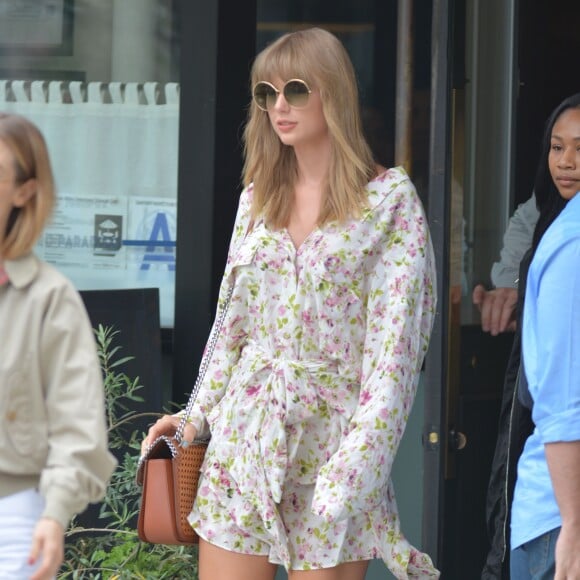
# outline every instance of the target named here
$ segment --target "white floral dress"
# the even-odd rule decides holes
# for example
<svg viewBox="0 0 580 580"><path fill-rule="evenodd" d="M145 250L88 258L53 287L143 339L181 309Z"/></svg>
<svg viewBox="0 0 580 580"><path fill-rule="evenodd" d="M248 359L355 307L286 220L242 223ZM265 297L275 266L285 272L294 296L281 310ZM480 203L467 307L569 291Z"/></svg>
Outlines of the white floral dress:
<svg viewBox="0 0 580 580"><path fill-rule="evenodd" d="M289 569L306 570L331 567L344 562L381 557L397 578L438 578L429 557L412 547L401 533L397 508L390 478L391 469L414 399L421 366L427 348L435 307L435 274L432 248L424 211L411 181L402 168L389 169L368 184L368 208L361 219L316 228L297 250L286 230L271 230L259 219L250 227L251 186L242 193L220 295L220 306L233 283L233 294L221 332L191 418L201 429L204 418L210 426L211 440L202 469L199 491L189 521L202 537L223 548L244 553L263 555Z"/></svg>

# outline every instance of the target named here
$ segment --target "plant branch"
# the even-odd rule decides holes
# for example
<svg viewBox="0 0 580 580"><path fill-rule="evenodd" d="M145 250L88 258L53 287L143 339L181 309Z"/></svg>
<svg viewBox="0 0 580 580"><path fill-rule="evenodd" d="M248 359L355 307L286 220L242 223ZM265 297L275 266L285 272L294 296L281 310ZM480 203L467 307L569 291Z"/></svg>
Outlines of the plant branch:
<svg viewBox="0 0 580 580"><path fill-rule="evenodd" d="M137 532L133 530L128 530L112 528L74 528L65 532L65 537L71 537L75 535L81 534L94 533L103 533L124 534L132 536L137 536Z"/></svg>
<svg viewBox="0 0 580 580"><path fill-rule="evenodd" d="M137 419L150 416L159 417L163 416L163 413L155 412L143 412L139 413L136 413L117 422L113 424L109 427L108 431L111 431L115 429L124 424L129 423Z"/></svg>

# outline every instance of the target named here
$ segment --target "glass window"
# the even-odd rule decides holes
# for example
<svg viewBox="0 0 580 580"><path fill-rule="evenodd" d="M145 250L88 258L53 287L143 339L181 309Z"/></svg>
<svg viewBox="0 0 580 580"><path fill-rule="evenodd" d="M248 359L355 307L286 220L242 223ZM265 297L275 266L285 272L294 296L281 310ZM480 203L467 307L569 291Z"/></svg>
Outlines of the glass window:
<svg viewBox="0 0 580 580"><path fill-rule="evenodd" d="M179 97L178 0L0 0L0 110L22 114L37 124L44 133L51 155L59 198L53 218L37 247L38 256L52 263L73 281L79 290L158 287L160 291L162 326L173 327L176 221Z"/></svg>

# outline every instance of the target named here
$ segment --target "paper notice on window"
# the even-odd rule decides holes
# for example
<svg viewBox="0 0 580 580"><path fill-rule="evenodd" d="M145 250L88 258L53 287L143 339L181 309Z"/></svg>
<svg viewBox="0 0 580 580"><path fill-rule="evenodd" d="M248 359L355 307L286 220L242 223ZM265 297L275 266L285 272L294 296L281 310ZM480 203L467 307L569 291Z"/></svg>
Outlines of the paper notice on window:
<svg viewBox="0 0 580 580"><path fill-rule="evenodd" d="M90 270L124 270L126 266L125 248L122 243L127 221L127 200L117 197L69 195L61 193L51 221L45 229L37 247L37 253L46 261L61 269L74 268Z"/></svg>
<svg viewBox="0 0 580 580"><path fill-rule="evenodd" d="M38 256L53 265L73 282L78 290L88 290L138 288L160 288L160 316L162 326L172 326L175 295L176 223L177 201L161 197L116 197L61 194L51 222L46 228L35 249Z"/></svg>

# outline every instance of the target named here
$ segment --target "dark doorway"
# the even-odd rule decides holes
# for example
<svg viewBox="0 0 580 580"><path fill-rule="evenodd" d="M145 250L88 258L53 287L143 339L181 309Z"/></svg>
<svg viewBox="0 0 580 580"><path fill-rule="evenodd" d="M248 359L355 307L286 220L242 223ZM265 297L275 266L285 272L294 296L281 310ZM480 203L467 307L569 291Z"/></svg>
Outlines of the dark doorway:
<svg viewBox="0 0 580 580"><path fill-rule="evenodd" d="M577 74L580 43L578 39L578 23L580 19L580 3L576 0L562 0L553 5L542 0L528 0L520 3L519 14L519 37L518 41L519 89L517 103L517 120L515 186L515 198L516 204L524 201L530 196L533 186L535 168L540 152L540 144L545 121L552 110L565 98L580 91L580 81Z"/></svg>
<svg viewBox="0 0 580 580"><path fill-rule="evenodd" d="M439 565L446 580L479 579L489 546L485 518L485 504L487 487L495 444L505 369L513 337L509 332L494 338L480 329L479 317L467 322L463 310L459 317L452 308L442 339L449 351L448 359L442 358L441 383L451 385L443 394L444 399L442 412L447 428L440 471L443 482L443 493L440 499L442 527L439 538L440 554ZM580 90L580 82L576 75L578 56L577 22L580 18L580 2L568 0L553 4L538 0L516 3L514 34L514 69L516 92L513 103L514 127L506 126L503 134L508 139L513 128L514 155L510 170L513 186L512 192L506 190L501 201L511 201L511 212L531 195L545 121L549 114L563 99ZM452 61L455 66L467 53L459 34L452 41ZM498 207L498 201L490 201L489 192L476 181L471 194ZM480 100L489 99L490 108L506 105L493 100L493 91L486 88L476 96ZM454 77L450 83L452 96L461 90L460 73L454 65ZM463 4L469 13L470 1L456 0L448 6L457 13ZM458 433L466 437L466 445L457 437ZM490 155L490 151L483 150L480 155ZM496 28L500 22L489 22ZM481 266L488 271L491 264Z"/></svg>

